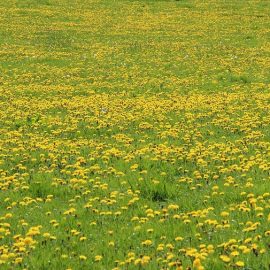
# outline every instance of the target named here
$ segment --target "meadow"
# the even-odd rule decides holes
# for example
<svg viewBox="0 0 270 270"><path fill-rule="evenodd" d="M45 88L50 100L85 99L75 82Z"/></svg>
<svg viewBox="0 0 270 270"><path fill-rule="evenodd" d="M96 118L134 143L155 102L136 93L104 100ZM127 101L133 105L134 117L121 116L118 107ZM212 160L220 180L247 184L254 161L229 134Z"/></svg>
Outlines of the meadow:
<svg viewBox="0 0 270 270"><path fill-rule="evenodd" d="M221 270L225 269L270 270L270 19L270 1L214 0L208 1L188 0L118 0L1 0L0 6L0 269L51 270L137 270Z"/></svg>

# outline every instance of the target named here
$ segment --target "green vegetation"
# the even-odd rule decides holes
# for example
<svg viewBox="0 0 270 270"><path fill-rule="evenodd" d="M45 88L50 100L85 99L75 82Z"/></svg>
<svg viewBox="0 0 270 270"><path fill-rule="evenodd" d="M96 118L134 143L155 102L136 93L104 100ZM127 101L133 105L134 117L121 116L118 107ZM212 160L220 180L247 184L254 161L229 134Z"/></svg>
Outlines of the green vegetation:
<svg viewBox="0 0 270 270"><path fill-rule="evenodd" d="M9 0L0 3L0 215L0 269L77 270L81 269L110 270L155 269L196 270L221 270L226 269L269 270L270 218L270 86L269 21L270 1L180 1L46 0Z"/></svg>

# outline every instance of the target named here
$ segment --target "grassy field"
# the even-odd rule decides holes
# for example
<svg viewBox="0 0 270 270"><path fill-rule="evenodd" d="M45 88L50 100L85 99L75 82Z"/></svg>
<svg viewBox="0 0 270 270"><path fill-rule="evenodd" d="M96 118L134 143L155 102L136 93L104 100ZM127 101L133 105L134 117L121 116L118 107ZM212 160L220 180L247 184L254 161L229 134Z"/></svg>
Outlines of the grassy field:
<svg viewBox="0 0 270 270"><path fill-rule="evenodd" d="M235 0L190 1L74 0L1 0L0 5L0 230L0 269L59 270L130 270L134 269L217 270L227 269L270 270L270 43L270 2Z"/></svg>

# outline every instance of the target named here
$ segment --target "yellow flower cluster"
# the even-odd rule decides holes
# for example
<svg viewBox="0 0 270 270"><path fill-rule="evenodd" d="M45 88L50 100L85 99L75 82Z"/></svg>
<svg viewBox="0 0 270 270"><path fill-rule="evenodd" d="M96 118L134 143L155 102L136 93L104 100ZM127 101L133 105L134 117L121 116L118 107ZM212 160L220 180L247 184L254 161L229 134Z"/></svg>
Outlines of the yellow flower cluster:
<svg viewBox="0 0 270 270"><path fill-rule="evenodd" d="M248 5L240 1L100 1L96 0L74 1L27 0L23 1L1 1L0 6L0 106L0 269L51 269L64 270L91 269L100 270L149 269L176 270L269 269L270 217L270 127L269 54L267 1L249 1Z"/></svg>

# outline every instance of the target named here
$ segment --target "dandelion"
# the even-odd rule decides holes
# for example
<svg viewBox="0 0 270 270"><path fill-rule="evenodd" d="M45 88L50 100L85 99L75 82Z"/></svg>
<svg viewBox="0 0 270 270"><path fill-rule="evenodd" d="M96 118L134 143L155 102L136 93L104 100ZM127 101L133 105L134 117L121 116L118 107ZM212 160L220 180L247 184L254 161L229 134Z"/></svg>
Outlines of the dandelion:
<svg viewBox="0 0 270 270"><path fill-rule="evenodd" d="M244 267L244 265L245 265L243 261L238 261L234 264L239 267Z"/></svg>
<svg viewBox="0 0 270 270"><path fill-rule="evenodd" d="M221 255L220 258L222 261L227 263L230 262L231 259L229 259L231 258L225 255Z"/></svg>
<svg viewBox="0 0 270 270"><path fill-rule="evenodd" d="M96 255L94 260L96 261L94 262L98 262L102 260L103 256L99 255Z"/></svg>

